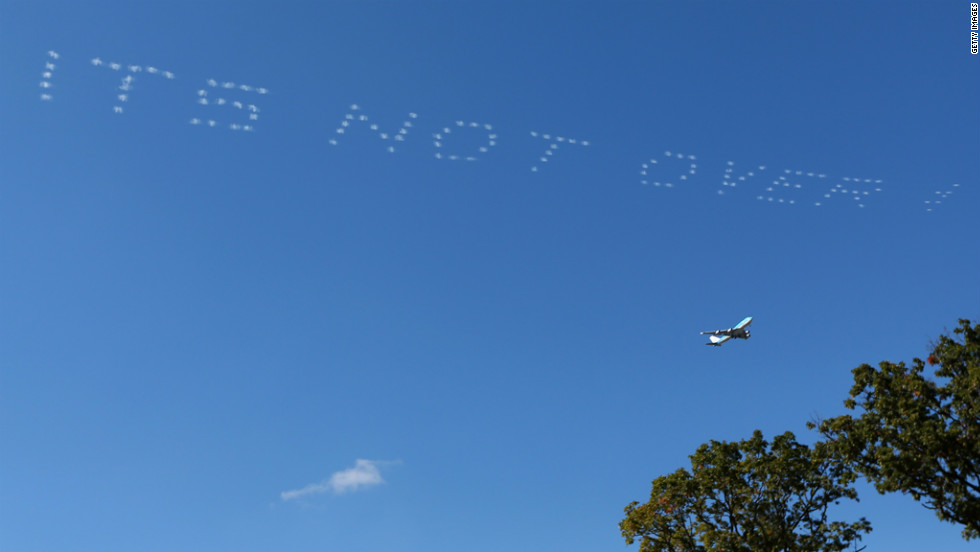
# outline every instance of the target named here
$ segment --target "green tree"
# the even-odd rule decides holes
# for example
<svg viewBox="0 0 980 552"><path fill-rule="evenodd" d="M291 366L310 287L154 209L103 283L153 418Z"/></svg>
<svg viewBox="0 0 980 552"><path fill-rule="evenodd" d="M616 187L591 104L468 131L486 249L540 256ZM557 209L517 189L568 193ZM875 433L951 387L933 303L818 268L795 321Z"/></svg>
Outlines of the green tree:
<svg viewBox="0 0 980 552"><path fill-rule="evenodd" d="M902 492L921 502L942 520L962 524L964 539L980 538L980 324L971 327L969 320L959 320L961 326L953 331L963 337L963 343L944 335L924 362L916 357L911 368L902 363L880 362L878 370L866 364L853 370L855 382L844 405L849 409L862 411L860 416L845 415L809 425L818 428L835 452L873 483L879 492ZM922 375L926 362L937 367L934 380Z"/></svg>
<svg viewBox="0 0 980 552"><path fill-rule="evenodd" d="M791 431L775 437L770 447L759 430L750 439L732 443L715 441L702 445L691 458L691 472L681 469L653 481L650 500L644 504L634 502L627 506L620 529L628 545L640 539L640 552L777 552L842 551L872 528L864 518L852 523L828 520L827 509L843 498L857 499L856 491L850 485L856 476L848 467L832 458L820 443L813 449L797 442Z"/></svg>

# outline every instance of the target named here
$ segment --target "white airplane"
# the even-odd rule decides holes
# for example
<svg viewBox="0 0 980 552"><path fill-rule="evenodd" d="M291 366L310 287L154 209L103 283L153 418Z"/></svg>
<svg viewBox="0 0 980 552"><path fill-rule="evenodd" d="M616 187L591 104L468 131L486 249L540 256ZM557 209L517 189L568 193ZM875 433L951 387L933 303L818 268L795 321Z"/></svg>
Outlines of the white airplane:
<svg viewBox="0 0 980 552"><path fill-rule="evenodd" d="M740 339L748 339L751 335L747 328L753 321L753 317L747 317L734 327L724 330L707 331L699 332L703 335L709 335L709 342L705 345L716 346L720 346L725 342L733 338Z"/></svg>

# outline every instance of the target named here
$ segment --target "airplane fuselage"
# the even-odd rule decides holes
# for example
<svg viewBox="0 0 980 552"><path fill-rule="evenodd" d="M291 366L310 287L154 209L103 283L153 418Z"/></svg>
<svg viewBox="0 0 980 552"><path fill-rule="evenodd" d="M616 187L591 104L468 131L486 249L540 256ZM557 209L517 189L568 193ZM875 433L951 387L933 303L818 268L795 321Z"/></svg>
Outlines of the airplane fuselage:
<svg viewBox="0 0 980 552"><path fill-rule="evenodd" d="M730 330L730 334L732 338L748 339L750 337L750 333L747 327L752 323L753 317L745 317L740 323Z"/></svg>
<svg viewBox="0 0 980 552"><path fill-rule="evenodd" d="M702 335L711 335L710 342L705 345L718 346L731 339L747 339L751 336L748 327L753 321L753 317L745 317L739 324L732 328L725 330L719 330L707 332L701 332Z"/></svg>

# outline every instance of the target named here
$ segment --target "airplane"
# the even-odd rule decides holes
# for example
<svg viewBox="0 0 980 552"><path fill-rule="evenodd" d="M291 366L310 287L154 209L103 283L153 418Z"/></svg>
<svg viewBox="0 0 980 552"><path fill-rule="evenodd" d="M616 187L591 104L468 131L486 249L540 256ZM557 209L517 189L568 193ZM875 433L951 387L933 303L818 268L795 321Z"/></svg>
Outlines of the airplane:
<svg viewBox="0 0 980 552"><path fill-rule="evenodd" d="M705 345L714 346L720 346L725 342L733 338L740 339L747 339L751 336L747 327L752 323L753 319L751 316L745 318L738 324L734 328L730 328L725 330L705 331L701 332L701 335L709 335L709 342Z"/></svg>

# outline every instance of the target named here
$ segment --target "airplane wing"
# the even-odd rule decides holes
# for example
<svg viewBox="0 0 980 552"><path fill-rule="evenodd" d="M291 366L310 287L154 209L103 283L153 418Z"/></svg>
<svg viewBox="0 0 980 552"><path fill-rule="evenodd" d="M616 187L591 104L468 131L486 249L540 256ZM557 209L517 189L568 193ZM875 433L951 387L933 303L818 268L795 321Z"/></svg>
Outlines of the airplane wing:
<svg viewBox="0 0 980 552"><path fill-rule="evenodd" d="M724 330L706 331L699 332L703 335L711 335L715 336L724 335L730 335L732 331L732 328Z"/></svg>
<svg viewBox="0 0 980 552"><path fill-rule="evenodd" d="M709 340L711 341L705 345L717 346L721 346L725 342L731 339L731 336L727 335L722 336L716 335L710 335Z"/></svg>

